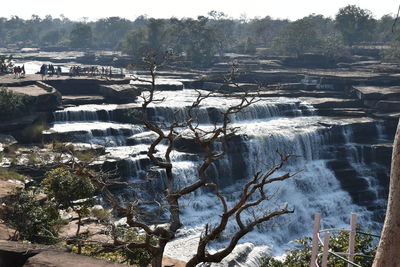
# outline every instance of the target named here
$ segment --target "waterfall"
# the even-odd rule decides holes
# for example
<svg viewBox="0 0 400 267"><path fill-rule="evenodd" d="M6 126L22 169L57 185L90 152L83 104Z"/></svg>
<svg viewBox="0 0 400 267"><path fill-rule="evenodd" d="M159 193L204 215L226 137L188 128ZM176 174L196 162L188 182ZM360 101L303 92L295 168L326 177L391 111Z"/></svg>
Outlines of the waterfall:
<svg viewBox="0 0 400 267"><path fill-rule="evenodd" d="M107 105L103 105L87 104L89 105L84 105L69 107L62 110L57 111L53 113L54 121L61 122L66 122L87 121L109 121L113 120L113 112L117 107L117 105L113 105L109 104Z"/></svg>
<svg viewBox="0 0 400 267"><path fill-rule="evenodd" d="M377 230L381 219L377 214L382 213L384 202L384 187L381 176L385 174L386 162L374 156L378 148L371 146L370 139L380 143L388 140L384 123L365 118L333 118L316 116L315 109L307 102L294 98L277 97L273 98L263 98L242 112L231 117L232 127L237 127L238 134L228 142L228 154L212 164L207 173L221 188L230 207L239 197L244 183L260 170L267 170L280 160L278 153L294 155L277 175L287 172L299 172L294 178L268 186L268 194L275 196L254 210L255 214L268 210L279 209L286 202L295 212L259 227L242 239L233 256L242 259L243 266L257 266L257 257L269 252L280 254L288 245L288 241L311 234L313 214L319 212L323 214L323 227L344 227L348 225L348 216L352 211L358 214L360 224L367 230ZM52 126L44 132L49 138L67 140L77 144L98 145L105 147L106 154L101 157L105 162L117 162L122 177L127 181L143 181L152 177L151 183L121 192L127 198L134 196L162 201L166 183L165 173L151 164L146 154L150 143L154 140L155 134L145 130L143 126L118 122L120 112L141 106L137 103L129 106L105 105L86 105L68 108L54 113L55 120ZM221 213L221 207L216 196L207 190L198 190L180 200L183 225L176 237L167 247L166 254L173 257L187 260L195 249L205 223L215 224ZM188 108L198 94L193 90L186 89L182 91L164 91L157 94L156 99L166 99L161 103L149 106L149 117L155 123L161 125L184 120L188 117ZM180 188L198 179L197 169L203 158L191 140L183 135L172 154L173 172L176 178L176 187ZM237 99L217 94L207 99L194 115L202 129L209 130L220 121L219 115L229 106L239 103ZM231 222L221 238L210 246L210 250L218 250L227 241L237 226ZM156 155L161 157L166 148L165 144L161 144ZM243 220L250 220L252 215L247 213ZM218 149L221 144L216 143L214 148Z"/></svg>

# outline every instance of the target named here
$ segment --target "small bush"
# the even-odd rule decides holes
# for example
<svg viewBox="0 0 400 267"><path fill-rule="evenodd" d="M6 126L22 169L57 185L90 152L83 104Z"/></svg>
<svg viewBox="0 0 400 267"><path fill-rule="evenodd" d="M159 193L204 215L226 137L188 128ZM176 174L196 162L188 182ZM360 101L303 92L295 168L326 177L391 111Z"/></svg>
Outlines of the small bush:
<svg viewBox="0 0 400 267"><path fill-rule="evenodd" d="M50 203L42 203L37 200L36 192L31 190L15 189L14 193L11 198L9 203L6 205L3 218L9 226L15 229L18 233L14 237L15 240L26 240L37 243L48 244L55 244L58 240L58 227L60 224L60 219L58 209Z"/></svg>
<svg viewBox="0 0 400 267"><path fill-rule="evenodd" d="M84 244L82 247L81 254L92 257L115 262L120 263L127 263L131 265L135 265L140 266L147 267L151 261L152 257L146 250L140 249L129 249L125 247L122 247L117 250L113 250L110 246L110 250L103 250L104 248L97 244ZM132 241L144 241L145 237L144 235L139 235L130 229L123 229L120 227L116 231L120 239L127 242ZM78 245L72 245L72 252L77 253L78 251Z"/></svg>
<svg viewBox="0 0 400 267"><path fill-rule="evenodd" d="M308 267L311 260L312 239L309 237L305 237L299 240L295 240L296 246L294 249L286 250L286 256L283 261L280 261L270 257L265 257L260 267ZM376 249L376 243L372 236L357 234L355 242L355 252L361 254L367 255L370 257L355 257L355 263L356 263L362 266L371 266ZM349 233L345 232L342 232L331 236L329 248L336 252L346 252L348 248ZM329 255L328 266L335 267L346 267L348 264L332 256Z"/></svg>
<svg viewBox="0 0 400 267"><path fill-rule="evenodd" d="M96 208L92 208L91 211L90 210L92 216L96 218L100 221L103 222L107 222L109 221L111 216L109 211L105 210L106 209Z"/></svg>
<svg viewBox="0 0 400 267"><path fill-rule="evenodd" d="M32 107L32 98L21 94L18 94L4 88L0 88L0 120L6 120L30 114Z"/></svg>

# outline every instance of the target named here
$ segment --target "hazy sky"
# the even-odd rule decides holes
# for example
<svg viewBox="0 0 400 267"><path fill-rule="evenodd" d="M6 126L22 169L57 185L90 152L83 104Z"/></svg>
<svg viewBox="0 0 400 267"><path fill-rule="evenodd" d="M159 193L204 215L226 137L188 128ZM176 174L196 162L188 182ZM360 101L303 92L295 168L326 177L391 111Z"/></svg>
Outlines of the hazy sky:
<svg viewBox="0 0 400 267"><path fill-rule="evenodd" d="M50 0L46 1L34 0L21 0L15 1L1 0L0 16L7 17L15 15L25 18L29 18L32 14L36 14L42 17L47 14L57 17L62 14L69 18L76 20L87 17L91 20L105 17L118 16L133 19L140 15L145 14L150 17L167 18L172 16L179 17L197 17L197 15L205 15L211 10L222 11L232 17L240 17L243 13L249 18L270 16L274 18L287 18L294 20L313 13L334 17L340 7L344 7L348 4L354 4L364 8L368 9L378 18L385 14L396 13L400 1L396 0L301 0L186 0L95 0Z"/></svg>

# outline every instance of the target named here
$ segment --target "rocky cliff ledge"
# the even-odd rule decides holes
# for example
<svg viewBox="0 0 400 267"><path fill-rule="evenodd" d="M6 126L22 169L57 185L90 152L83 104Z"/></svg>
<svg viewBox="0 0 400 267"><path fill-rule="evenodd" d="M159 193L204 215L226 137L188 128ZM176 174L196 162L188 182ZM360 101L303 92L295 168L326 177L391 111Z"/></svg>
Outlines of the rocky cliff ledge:
<svg viewBox="0 0 400 267"><path fill-rule="evenodd" d="M69 253L66 248L54 246L49 246L34 244L9 241L0 241L0 267L41 267L45 266L60 267L68 267L72 266L77 267L100 267L123 266L127 266L120 264L107 262L102 260L100 260L85 256Z"/></svg>

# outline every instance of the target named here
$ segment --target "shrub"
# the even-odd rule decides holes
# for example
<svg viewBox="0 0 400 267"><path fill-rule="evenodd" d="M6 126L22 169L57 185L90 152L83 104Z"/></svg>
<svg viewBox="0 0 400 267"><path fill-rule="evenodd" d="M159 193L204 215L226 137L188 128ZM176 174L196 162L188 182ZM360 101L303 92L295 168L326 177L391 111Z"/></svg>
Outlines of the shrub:
<svg viewBox="0 0 400 267"><path fill-rule="evenodd" d="M31 190L15 189L14 193L11 197L9 202L4 211L4 218L7 223L18 232L13 238L16 239L26 240L37 243L50 244L56 243L58 240L58 227L60 224L60 219L58 209L50 203L41 203L37 198L35 191Z"/></svg>
<svg viewBox="0 0 400 267"><path fill-rule="evenodd" d="M133 265L147 267L151 261L152 257L148 252L142 249L129 249L126 247L122 247L117 250L104 248L104 247L98 244L84 244L81 249L81 254L101 259L115 262L120 263L127 263ZM139 235L133 231L122 227L118 227L114 233L118 235L118 237L127 242L132 241L144 241L145 237L144 235ZM79 247L76 245L72 245L72 252L76 253L79 251Z"/></svg>
<svg viewBox="0 0 400 267"><path fill-rule="evenodd" d="M295 240L296 245L294 249L286 250L287 255L282 262L271 257L267 257L263 258L262 263L259 267L308 267L311 260L312 239L309 237L305 237L299 240ZM355 242L355 252L361 254L367 255L370 257L355 257L355 263L356 263L362 266L371 266L376 249L376 242L374 242L373 237L367 235L357 234ZM331 236L329 248L336 252L344 252L348 250L349 233L345 232L340 233ZM329 255L328 266L333 267L346 267L348 264Z"/></svg>
<svg viewBox="0 0 400 267"><path fill-rule="evenodd" d="M32 98L21 94L18 94L4 88L0 88L0 120L6 120L11 119L22 116L27 115L31 112L32 108Z"/></svg>

